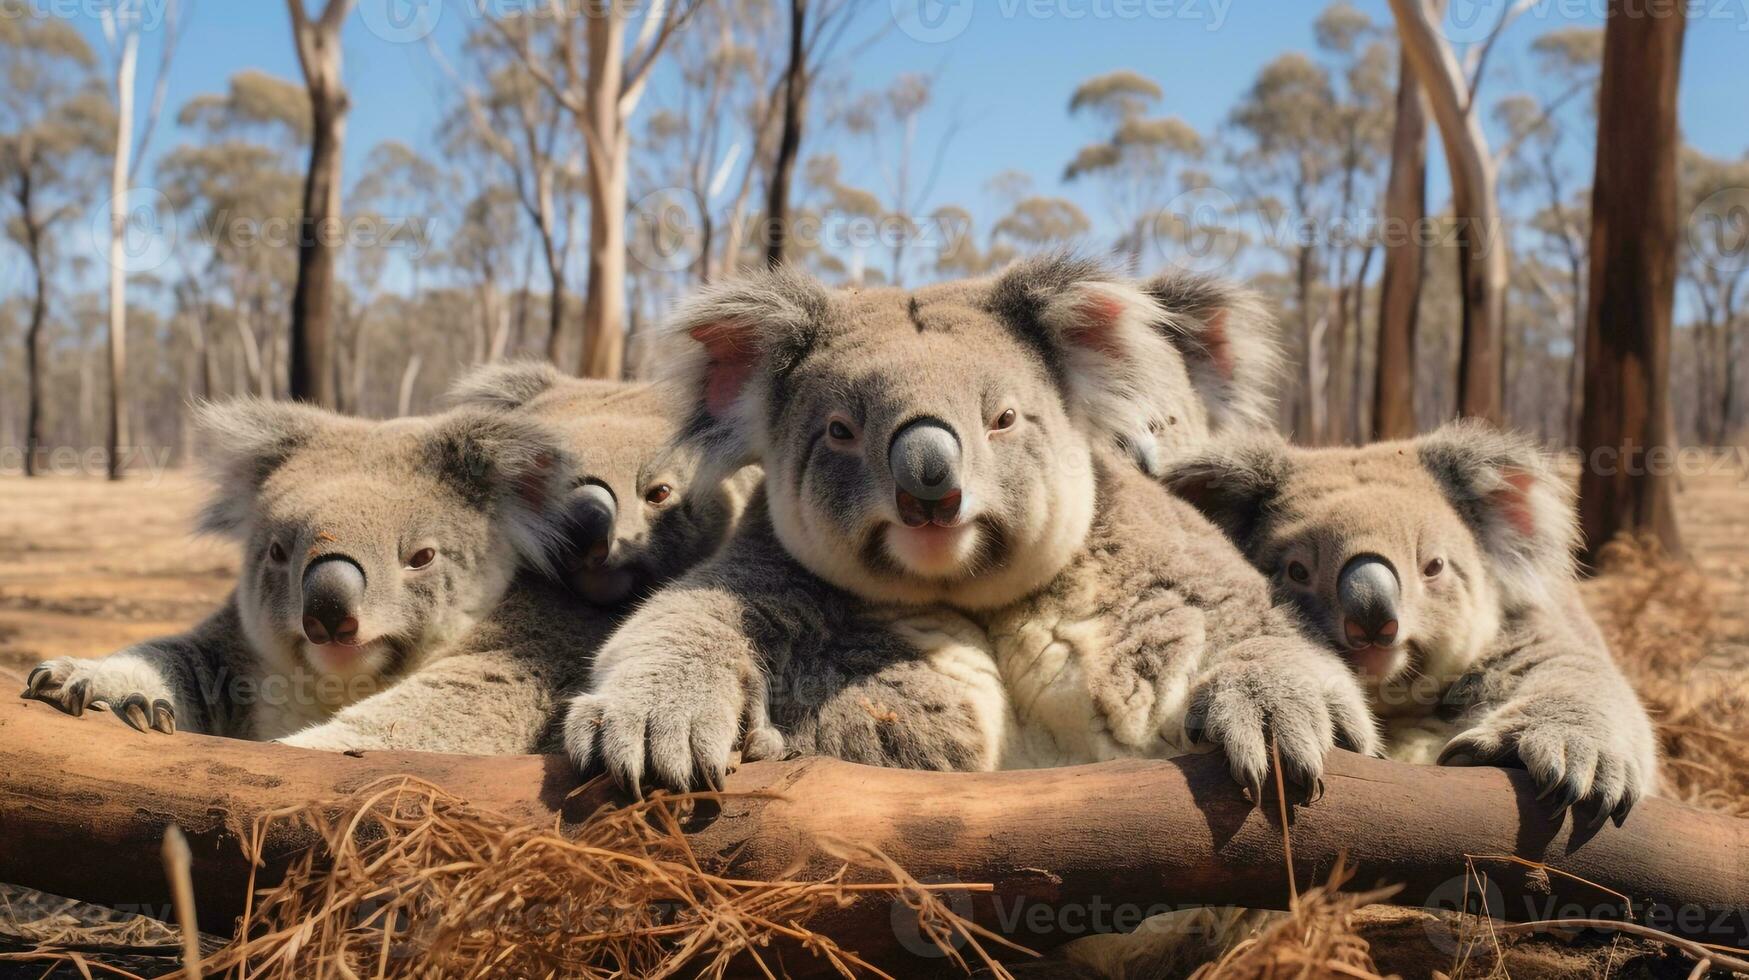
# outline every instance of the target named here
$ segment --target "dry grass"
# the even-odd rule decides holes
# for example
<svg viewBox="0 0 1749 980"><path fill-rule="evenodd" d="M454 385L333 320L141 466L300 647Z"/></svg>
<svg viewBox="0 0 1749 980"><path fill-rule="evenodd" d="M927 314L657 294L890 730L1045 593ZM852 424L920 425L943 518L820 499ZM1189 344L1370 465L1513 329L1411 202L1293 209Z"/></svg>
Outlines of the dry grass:
<svg viewBox="0 0 1749 980"><path fill-rule="evenodd" d="M254 831L257 848L273 824L292 823L314 830L324 842L295 863L281 883L258 894L247 911L237 940L206 961L209 971L266 978L377 977L640 977L752 975L781 976L786 953L845 976L886 976L851 950L807 926L818 914L872 894L888 896L916 911L920 929L963 969L956 942L1001 978L1008 975L986 955L983 941L1005 942L954 914L937 896L944 886L921 885L878 852L828 839L817 844L838 870L817 880L744 881L706 873L694 857L682 829L683 810L704 802L719 803L735 794L664 797L598 813L571 833L529 826L483 811L429 783L391 777L340 801L307 805L263 816ZM986 886L954 886L953 890L988 890Z"/></svg>
<svg viewBox="0 0 1749 980"><path fill-rule="evenodd" d="M1657 724L1664 758L1665 796L1738 816L1749 817L1749 664L1739 662L1743 652L1721 638L1717 625L1716 597L1705 574L1691 564L1664 559L1655 543L1624 541L1607 548L1601 576L1587 585L1591 606L1617 658L1637 688Z"/></svg>

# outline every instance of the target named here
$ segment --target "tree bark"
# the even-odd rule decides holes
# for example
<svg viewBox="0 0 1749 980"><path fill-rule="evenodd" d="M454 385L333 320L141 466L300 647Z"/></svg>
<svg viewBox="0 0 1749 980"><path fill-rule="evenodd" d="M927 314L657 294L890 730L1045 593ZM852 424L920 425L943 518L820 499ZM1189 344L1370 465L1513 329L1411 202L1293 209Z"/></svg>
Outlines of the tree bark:
<svg viewBox="0 0 1749 980"><path fill-rule="evenodd" d="M110 399L107 423L107 478L117 481L123 476L121 450L129 441L127 410L128 405L126 359L126 289L128 266L126 242L133 140L134 90L139 34L137 26L123 27L115 80L116 117L115 144L112 160L108 255L108 366Z"/></svg>
<svg viewBox="0 0 1749 980"><path fill-rule="evenodd" d="M20 171L16 196L20 206L32 271L33 291L30 317L26 332L27 411L24 447L24 473L28 477L37 475L43 439L43 365L41 337L46 324L48 283L43 254L43 231L33 212L32 185L28 171Z"/></svg>
<svg viewBox="0 0 1749 980"><path fill-rule="evenodd" d="M791 0L789 52L785 79L783 111L777 155L773 166L767 199L766 230L767 239L766 260L769 266L781 265L785 260L787 245L788 201L794 168L798 157L803 128L808 71L805 33L807 0Z"/></svg>
<svg viewBox="0 0 1749 980"><path fill-rule="evenodd" d="M1426 256L1419 233L1426 216L1426 110L1423 93L1406 55L1401 58L1392 141L1392 153L1385 200L1386 233L1397 236L1387 239L1380 291L1378 348L1375 367L1374 406L1371 433L1373 440L1408 439L1419 431L1414 402L1418 309Z"/></svg>
<svg viewBox="0 0 1749 980"><path fill-rule="evenodd" d="M1454 218L1459 224L1458 246L1462 302L1462 343L1458 375L1458 409L1461 414L1502 424L1502 338L1508 277L1505 230L1497 198L1495 168L1482 127L1471 110L1468 84L1462 69L1421 0L1390 0L1405 57L1426 93L1441 136L1451 178Z"/></svg>
<svg viewBox="0 0 1749 980"><path fill-rule="evenodd" d="M303 192L297 275L291 310L290 397L329 408L335 408L333 332L334 266L341 213L341 160L349 98L341 79L342 59L341 30L353 0L329 0L319 18L312 23L303 9L304 0L287 0L292 14L294 38L310 99L313 125L310 160Z"/></svg>
<svg viewBox="0 0 1749 980"><path fill-rule="evenodd" d="M1678 241L1678 137L1676 99L1686 21L1685 6L1626 9L1622 0L1612 0L1607 20L1599 111L1586 321L1587 357L1580 448L1583 453L1579 507L1587 560L1595 563L1599 550L1622 533L1650 533L1674 556L1683 553L1673 505L1669 356Z"/></svg>
<svg viewBox="0 0 1749 980"><path fill-rule="evenodd" d="M837 867L810 843L824 834L880 848L916 879L994 884L965 905L979 922L1039 951L1074 938L1087 919L1028 911L1200 904L1284 908L1289 900L1276 802L1254 808L1233 784L1225 760L1213 752L1164 762L1126 761L1063 769L974 774L875 769L822 758L744 766L728 782L731 799L688 823L694 853L710 870L746 879L831 874ZM341 796L381 777L405 773L428 779L488 810L547 826L578 821L614 797L599 779L577 796L570 762L559 756L476 757L368 752L356 757L194 735L141 736L100 715L73 720L38 702L0 702L0 880L57 894L163 916L169 908L157 847L168 824L177 824L191 841L201 923L209 930L228 934L242 905L250 866L243 849L257 817L270 809ZM1682 911L1664 927L1711 942L1741 945L1749 899L1749 823L1658 799L1642 801L1622 826L1586 832L1537 799L1532 781L1519 770L1412 767L1337 751L1330 757L1323 799L1297 811L1290 831L1297 881L1321 881L1342 853L1358 865L1355 888L1389 881L1405 885L1392 902L1451 907L1464 891L1466 855L1516 855L1627 893L1638 907ZM1483 859L1476 864L1500 890L1488 907L1504 919L1539 919L1571 903L1606 914L1616 901L1563 875L1537 876L1506 862ZM899 949L891 898L883 896L826 913L810 924L906 977L924 966ZM271 883L312 839L283 824L265 841L262 883Z"/></svg>
<svg viewBox="0 0 1749 980"><path fill-rule="evenodd" d="M580 372L584 377L618 379L623 372L625 296L627 136L620 104L625 75L622 52L626 27L621 5L609 2L588 16L586 27L588 67L584 109L590 207L590 236Z"/></svg>

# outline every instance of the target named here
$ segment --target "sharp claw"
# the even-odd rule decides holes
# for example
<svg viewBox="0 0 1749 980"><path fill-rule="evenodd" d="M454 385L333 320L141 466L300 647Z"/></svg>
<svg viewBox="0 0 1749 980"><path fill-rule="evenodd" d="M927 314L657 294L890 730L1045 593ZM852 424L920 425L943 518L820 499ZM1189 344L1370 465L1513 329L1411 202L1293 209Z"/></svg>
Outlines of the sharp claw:
<svg viewBox="0 0 1749 980"><path fill-rule="evenodd" d="M1321 776L1313 778L1311 787L1309 786L1305 801L1308 806L1319 801L1324 797L1326 790L1325 781L1324 781Z"/></svg>
<svg viewBox="0 0 1749 980"><path fill-rule="evenodd" d="M52 673L46 665L39 665L31 671L26 680L26 688L22 696L33 698L37 696L44 682Z"/></svg>
<svg viewBox="0 0 1749 980"><path fill-rule="evenodd" d="M159 699L153 702L153 728L167 735L174 735L176 731L175 713L173 705L163 699Z"/></svg>
<svg viewBox="0 0 1749 980"><path fill-rule="evenodd" d="M1262 777L1253 774L1249 779L1249 789L1253 808L1260 807L1263 801L1263 786Z"/></svg>
<svg viewBox="0 0 1749 980"><path fill-rule="evenodd" d="M1611 814L1615 822L1617 827L1623 826L1635 802L1632 797L1625 797L1618 805Z"/></svg>
<svg viewBox="0 0 1749 980"><path fill-rule="evenodd" d="M87 696L90 683L86 680L78 680L68 687L69 701L67 707L69 713L74 717L82 717L87 705Z"/></svg>

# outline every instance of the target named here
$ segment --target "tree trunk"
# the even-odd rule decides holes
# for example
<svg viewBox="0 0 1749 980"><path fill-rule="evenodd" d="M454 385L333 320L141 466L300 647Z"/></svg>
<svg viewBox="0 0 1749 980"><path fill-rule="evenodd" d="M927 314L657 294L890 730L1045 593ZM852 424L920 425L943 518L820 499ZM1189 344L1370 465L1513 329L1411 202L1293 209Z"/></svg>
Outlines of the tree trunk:
<svg viewBox="0 0 1749 980"><path fill-rule="evenodd" d="M1441 136L1452 184L1454 218L1459 224L1458 248L1462 305L1462 343L1458 374L1458 412L1502 424L1501 348L1508 277L1505 231L1497 200L1495 167L1483 131L1470 106L1468 83L1462 69L1421 0L1389 0L1400 34L1403 55L1426 93Z"/></svg>
<svg viewBox="0 0 1749 980"><path fill-rule="evenodd" d="M107 476L111 481L122 477L122 448L130 442L127 414L128 402L126 368L126 290L128 259L126 243L133 136L134 90L139 31L130 27L122 37L115 79L116 118L115 144L112 162L108 260L108 363L110 400L107 424Z"/></svg>
<svg viewBox="0 0 1749 980"><path fill-rule="evenodd" d="M1418 309L1426 258L1418 231L1426 217L1426 111L1423 93L1406 56L1400 64L1391 157L1385 204L1387 239L1380 291L1378 348L1375 367L1374 405L1371 434L1374 441L1412 438L1418 430L1414 400Z"/></svg>
<svg viewBox="0 0 1749 980"><path fill-rule="evenodd" d="M586 377L618 379L623 371L628 143L621 106L624 72L622 53L626 25L621 4L607 3L586 17L588 64L583 124L588 164L587 176L590 204L588 275L584 306L583 341L579 373Z"/></svg>
<svg viewBox="0 0 1749 980"><path fill-rule="evenodd" d="M1323 433L1323 396L1320 375L1323 331L1313 317L1311 306L1312 283L1315 276L1315 261L1311 247L1300 246L1296 258L1296 299L1299 310L1300 330L1303 347L1299 395L1294 429L1297 441L1308 445L1317 444Z"/></svg>
<svg viewBox="0 0 1749 980"><path fill-rule="evenodd" d="M543 251L548 269L550 290L549 295L548 328L545 348L547 359L555 365L559 363L565 308L566 290L564 278L563 259L549 233L543 235Z"/></svg>
<svg viewBox="0 0 1749 980"><path fill-rule="evenodd" d="M297 280L292 300L290 348L290 396L295 400L311 402L326 408L335 408L333 329L334 262L339 246L341 214L341 160L349 98L341 79L342 59L341 30L352 0L329 0L320 18L312 24L303 11L304 0L287 0L292 9L294 38L310 99L313 124L311 150L302 201Z"/></svg>
<svg viewBox="0 0 1749 980"><path fill-rule="evenodd" d="M766 229L767 238L766 259L769 266L781 265L786 259L789 190L802 136L808 73L805 34L807 0L791 0L790 15L789 61L786 71L783 111L777 155L772 170L767 200Z"/></svg>
<svg viewBox="0 0 1749 980"><path fill-rule="evenodd" d="M422 367L423 357L421 353L415 352L410 355L399 382L396 414L396 418L404 418L411 414L414 389Z"/></svg>
<svg viewBox="0 0 1749 980"><path fill-rule="evenodd" d="M830 876L843 866L815 846L822 836L878 848L919 881L991 882L994 891L951 900L961 912L1035 950L1046 950L1086 932L1088 917L1028 912L1161 907L1198 903L1284 909L1290 899L1278 811L1272 790L1256 808L1239 792L1218 752L1161 761L1130 760L1050 770L950 773L871 768L825 758L746 764L730 777L720 809L686 822L692 852L710 873L751 880ZM207 929L228 935L242 907L249 875L248 836L264 812L343 796L380 779L406 774L437 784L484 810L545 827L570 826L616 798L601 779L578 794L571 764L560 756L471 757L411 752L363 752L357 757L197 735L134 735L101 714L70 719L37 702L0 701L0 804L8 846L0 849L0 880L73 898L168 914L169 901L158 844L172 822L190 838L200 920ZM1494 859L1476 858L1476 871L1487 876L1491 913L1505 919L1548 918L1548 909L1577 908L1609 918L1620 903L1587 881L1633 896L1637 907L1685 912L1655 917L1672 931L1714 943L1741 945L1749 896L1749 823L1658 798L1642 800L1622 825L1589 832L1550 802L1538 802L1531 778L1519 769L1414 766L1335 751L1325 771L1328 792L1315 804L1295 808L1291 849L1298 882L1322 881L1341 853L1358 863L1357 884L1401 883L1393 902L1451 908L1462 896L1467 855L1509 855L1552 863L1564 873L1554 876ZM827 910L809 924L902 977L936 974L943 961L905 958L892 897L880 895ZM316 841L308 831L282 820L263 841L260 884L271 884ZM802 956L792 962L799 971L828 969L824 959Z"/></svg>
<svg viewBox="0 0 1749 980"><path fill-rule="evenodd" d="M1587 358L1580 449L1584 452L1579 507L1587 560L1594 563L1600 550L1621 533L1650 533L1674 556L1682 553L1674 511L1668 388L1670 339L1678 241L1677 91L1686 19L1685 7L1677 4L1658 16L1624 9L1622 0L1611 0L1607 22L1599 109L1587 313Z"/></svg>
<svg viewBox="0 0 1749 980"><path fill-rule="evenodd" d="M22 173L19 178L20 189L17 196L22 210L33 280L33 293L30 318L26 332L27 409L24 445L24 472L27 477L38 475L38 459L43 443L43 364L41 336L46 323L48 286L43 254L42 231L31 210L31 190L29 176Z"/></svg>

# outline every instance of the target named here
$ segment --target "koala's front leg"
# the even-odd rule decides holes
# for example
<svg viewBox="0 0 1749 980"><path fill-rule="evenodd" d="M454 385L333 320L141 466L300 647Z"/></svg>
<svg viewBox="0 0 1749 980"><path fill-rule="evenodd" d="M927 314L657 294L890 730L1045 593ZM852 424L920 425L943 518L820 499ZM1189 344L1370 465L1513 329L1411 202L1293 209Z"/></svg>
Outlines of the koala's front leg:
<svg viewBox="0 0 1749 980"><path fill-rule="evenodd" d="M42 701L78 718L89 707L108 708L116 717L138 731L171 734L179 729L210 734L228 734L234 714L225 707L225 687L231 680L228 665L240 662L241 626L231 602L188 633L145 642L99 658L64 657L42 662L28 674L22 697Z"/></svg>
<svg viewBox="0 0 1749 980"><path fill-rule="evenodd" d="M1446 744L1437 761L1442 765L1492 765L1515 762L1528 771L1545 797L1553 797L1559 810L1580 806L1594 811L1593 826L1612 818L1619 824L1638 800L1654 794L1657 788L1657 744L1652 724L1633 689L1607 655L1574 638L1546 637L1537 642L1516 646L1485 661L1481 670L1454 684L1452 697L1472 702L1464 718L1470 725Z"/></svg>
<svg viewBox="0 0 1749 980"><path fill-rule="evenodd" d="M581 772L603 765L621 785L638 792L647 783L678 792L721 787L737 746L747 760L781 752L782 739L770 725L767 707L766 655L746 629L745 598L717 585L679 584L657 593L608 640L597 657L589 692L576 696L568 707L564 727L565 749Z"/></svg>
<svg viewBox="0 0 1749 980"><path fill-rule="evenodd" d="M1243 640L1216 653L1196 680L1185 720L1185 735L1192 741L1210 741L1226 752L1233 777L1251 790L1254 802L1261 801L1263 783L1272 765L1271 740L1280 755L1283 779L1301 788L1308 801L1319 795L1325 757L1333 745L1376 756L1379 750L1378 733L1363 691L1350 670L1337 657L1291 630Z"/></svg>

